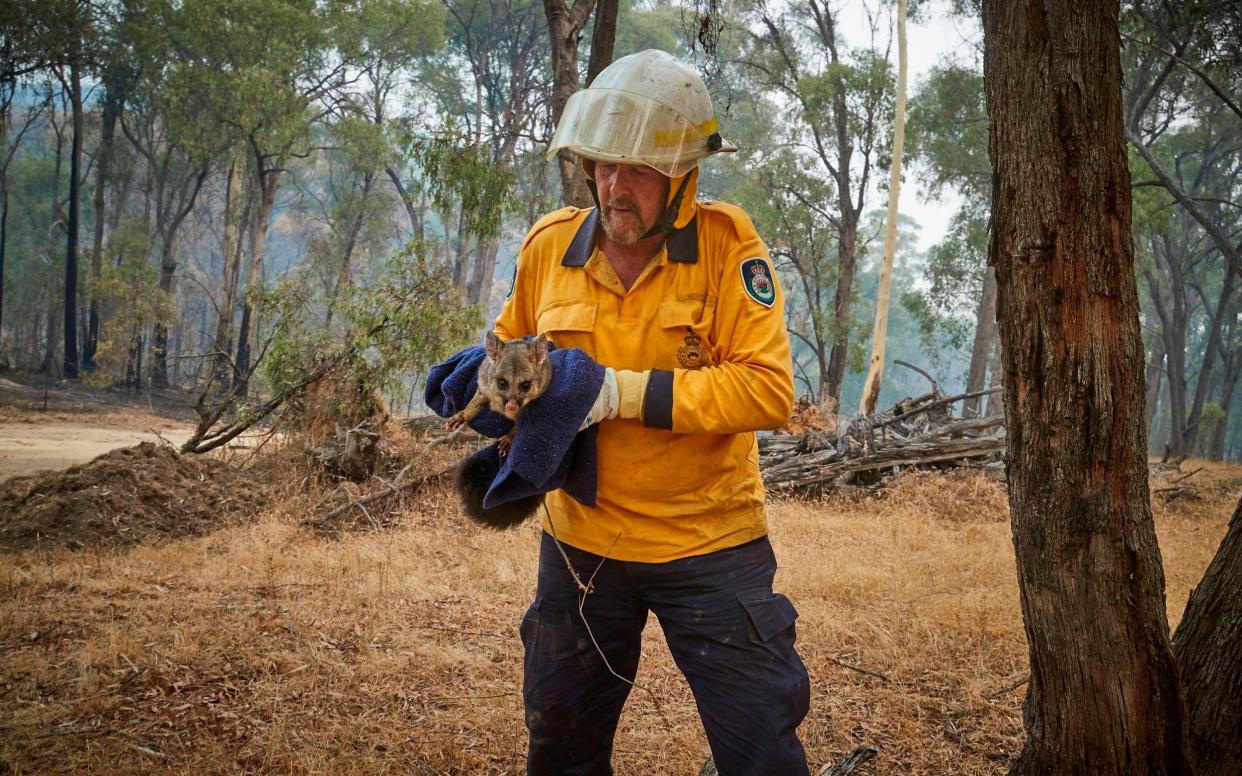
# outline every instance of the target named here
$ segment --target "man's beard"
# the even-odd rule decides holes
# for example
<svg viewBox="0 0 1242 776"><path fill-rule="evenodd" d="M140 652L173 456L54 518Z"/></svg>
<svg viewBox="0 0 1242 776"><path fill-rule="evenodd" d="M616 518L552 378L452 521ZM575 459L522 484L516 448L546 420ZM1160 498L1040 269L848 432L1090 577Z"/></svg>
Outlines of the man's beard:
<svg viewBox="0 0 1242 776"><path fill-rule="evenodd" d="M627 197L623 197L611 202L603 208L602 226L609 239L620 245L631 245L641 240L650 227L643 223L638 210L637 203ZM614 213L613 208L618 205L622 205L628 209L622 213Z"/></svg>

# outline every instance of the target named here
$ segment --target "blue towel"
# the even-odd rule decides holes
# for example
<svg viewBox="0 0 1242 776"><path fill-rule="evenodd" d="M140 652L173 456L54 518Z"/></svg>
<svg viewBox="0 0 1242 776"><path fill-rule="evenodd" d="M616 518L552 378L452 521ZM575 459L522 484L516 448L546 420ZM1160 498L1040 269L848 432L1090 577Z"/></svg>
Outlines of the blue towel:
<svg viewBox="0 0 1242 776"><path fill-rule="evenodd" d="M578 433L599 394L606 370L580 349L555 349L550 352L553 374L551 382L544 394L523 408L510 452L502 458L494 444L475 453L473 457L485 462L493 480L484 499L484 507L489 509L514 500L561 489L585 506L595 507L597 483L596 458L597 425ZM429 407L441 417L449 418L468 404L477 389L477 370L486 353L480 345L460 351L430 370L424 396ZM469 425L479 433L491 437L502 437L514 424L502 415L485 407Z"/></svg>

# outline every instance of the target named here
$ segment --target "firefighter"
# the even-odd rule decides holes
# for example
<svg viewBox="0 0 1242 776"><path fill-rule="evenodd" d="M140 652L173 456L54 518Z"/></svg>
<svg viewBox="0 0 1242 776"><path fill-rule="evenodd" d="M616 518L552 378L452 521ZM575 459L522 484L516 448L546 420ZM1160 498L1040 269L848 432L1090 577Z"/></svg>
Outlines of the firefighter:
<svg viewBox="0 0 1242 776"><path fill-rule="evenodd" d="M766 249L748 216L737 206L696 200L697 165L708 157L737 148L722 138L707 89L694 69L663 51L649 50L619 59L567 102L548 155L564 149L577 154L596 202L595 208L566 207L538 220L522 243L514 284L494 328L505 339L545 333L558 348L580 348L608 369L589 422L598 422L598 504L591 509L556 491L546 499L536 595L519 628L525 649L523 695L529 732L529 774L610 774L613 736L638 666L642 632L650 612L657 617L675 661L690 685L720 774L807 774L805 754L795 731L809 709L808 674L794 647L796 610L772 585L777 565L769 542L755 431L779 427L788 420L793 400L792 365L781 290ZM579 615L580 585L592 580Z"/></svg>

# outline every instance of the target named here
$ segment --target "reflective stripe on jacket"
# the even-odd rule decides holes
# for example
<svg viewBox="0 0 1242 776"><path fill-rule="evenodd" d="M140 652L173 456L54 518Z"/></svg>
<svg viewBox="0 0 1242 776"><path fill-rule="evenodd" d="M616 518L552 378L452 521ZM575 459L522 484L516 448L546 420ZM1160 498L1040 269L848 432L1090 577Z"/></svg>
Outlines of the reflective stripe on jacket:
<svg viewBox="0 0 1242 776"><path fill-rule="evenodd" d="M695 202L689 222L673 232L627 293L606 256L595 247L598 211L564 208L539 220L523 242L513 289L495 325L504 339L546 332L557 347L579 347L602 364L617 369L652 370L643 401L642 420L604 420L598 436L598 500L596 509L586 508L556 490L546 499L553 525L543 516L544 530L582 550L627 561L663 562L739 545L767 534L755 430L776 428L788 421L793 399L791 355L783 314L784 300L765 247L744 211L732 205Z"/></svg>

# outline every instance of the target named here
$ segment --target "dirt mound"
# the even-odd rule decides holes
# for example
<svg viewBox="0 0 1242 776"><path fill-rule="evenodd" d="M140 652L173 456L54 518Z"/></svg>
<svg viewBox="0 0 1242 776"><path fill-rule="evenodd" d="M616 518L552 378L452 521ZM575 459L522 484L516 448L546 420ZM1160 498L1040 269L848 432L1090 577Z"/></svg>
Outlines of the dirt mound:
<svg viewBox="0 0 1242 776"><path fill-rule="evenodd" d="M0 484L0 550L20 550L40 546L127 546L147 540L201 535L229 522L251 518L266 501L265 495L245 473L219 461L181 455L168 446L145 442L136 446L114 450L88 463L55 473L14 478Z"/></svg>

